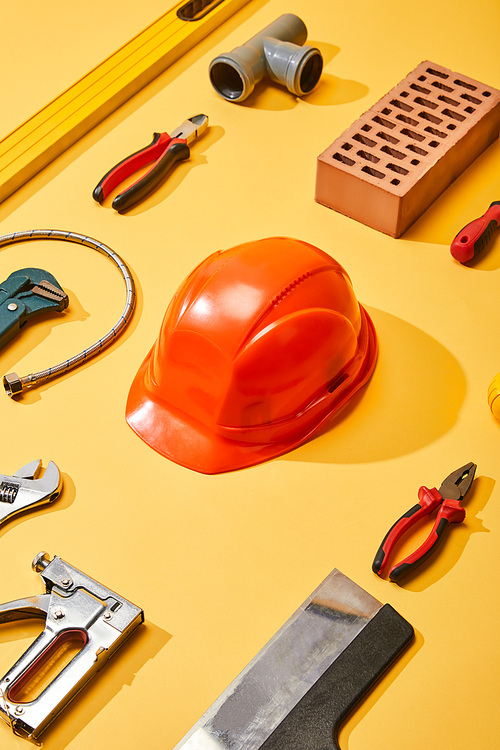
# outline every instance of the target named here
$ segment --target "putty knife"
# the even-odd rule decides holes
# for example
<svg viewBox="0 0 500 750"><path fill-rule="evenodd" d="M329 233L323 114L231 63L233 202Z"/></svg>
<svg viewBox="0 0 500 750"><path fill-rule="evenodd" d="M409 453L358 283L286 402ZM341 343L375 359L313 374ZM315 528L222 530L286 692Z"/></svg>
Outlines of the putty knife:
<svg viewBox="0 0 500 750"><path fill-rule="evenodd" d="M230 685L173 750L187 750L339 750L338 735L340 725L356 704L413 638L413 627L389 605L383 605L338 570L333 570Z"/></svg>

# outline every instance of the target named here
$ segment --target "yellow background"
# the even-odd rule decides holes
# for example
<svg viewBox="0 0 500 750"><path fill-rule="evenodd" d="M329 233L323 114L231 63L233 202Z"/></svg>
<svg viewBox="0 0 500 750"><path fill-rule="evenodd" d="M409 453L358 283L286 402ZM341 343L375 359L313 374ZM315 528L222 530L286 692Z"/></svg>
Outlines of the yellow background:
<svg viewBox="0 0 500 750"><path fill-rule="evenodd" d="M51 508L23 516L0 528L0 601L41 592L41 581L29 565L41 548L58 555L144 608L148 622L44 736L46 748L171 748L334 566L382 601L390 603L415 626L416 641L365 700L343 728L340 745L351 750L491 749L498 746L500 503L498 487L500 427L489 411L486 396L489 382L499 369L500 236L472 269L452 261L448 245L458 230L500 198L500 143L495 141L399 241L390 238L313 202L316 157L361 114L425 58L500 88L499 0L421 0L417 3L254 0L0 206L0 233L37 228L71 229L106 242L131 265L138 285L138 307L129 330L111 350L82 369L13 401L0 394L1 473L10 474L32 459L55 460L64 476L64 494ZM284 234L314 243L345 265L359 300L367 306L379 335L380 357L373 379L358 403L331 431L285 456L248 470L210 478L166 461L138 439L125 422L124 407L131 380L158 333L164 311L178 284L206 255L250 239ZM2 137L167 9L159 0L72 3L25 0L2 9ZM124 305L124 286L112 264L91 250L71 244L41 242L10 247L0 252L0 280L18 268L33 265L49 269L71 296L68 313L34 323L0 353L1 373L26 374L56 363L92 343L111 327ZM285 11L301 15L326 62L318 89L302 101L272 83L261 87L244 105L233 105L216 96L206 75L212 57L245 41ZM378 578L370 570L374 554L389 525L415 502L419 485L436 486L452 470L471 460L478 464L477 479L466 501L467 520L450 531L440 554L409 584L401 588ZM191 160L181 165L152 197L124 217L92 201L91 192L101 175L128 153L148 143L153 131L168 131L199 111L209 114L211 128L193 147ZM0 671L5 673L38 630L34 624L0 628ZM27 747L1 725L1 747Z"/></svg>

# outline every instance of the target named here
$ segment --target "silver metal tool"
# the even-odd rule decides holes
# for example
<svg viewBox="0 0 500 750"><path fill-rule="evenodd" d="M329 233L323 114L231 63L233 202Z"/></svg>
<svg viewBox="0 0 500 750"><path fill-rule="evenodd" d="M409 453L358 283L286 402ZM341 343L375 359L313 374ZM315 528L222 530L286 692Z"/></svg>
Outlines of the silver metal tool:
<svg viewBox="0 0 500 750"><path fill-rule="evenodd" d="M339 750L337 737L340 724L376 680L413 638L413 628L389 605L383 605L339 571L335 569L287 621L200 719L173 750L307 750Z"/></svg>
<svg viewBox="0 0 500 750"><path fill-rule="evenodd" d="M14 665L0 680L0 717L9 724L16 735L35 740L55 717L95 674L143 621L145 616L141 609L56 556L51 561L47 553L41 551L32 562L33 569L41 574L47 593L9 602L0 606L0 623L33 617L44 618L46 622L44 630ZM67 642L78 642L80 649L71 660L34 699L24 700L30 682L35 683L37 678Z"/></svg>
<svg viewBox="0 0 500 750"><path fill-rule="evenodd" d="M44 473L40 477L41 465L41 459L30 462L22 467L12 476L0 474L0 524L20 512L52 502L59 496L62 485L62 481L58 467L50 460Z"/></svg>

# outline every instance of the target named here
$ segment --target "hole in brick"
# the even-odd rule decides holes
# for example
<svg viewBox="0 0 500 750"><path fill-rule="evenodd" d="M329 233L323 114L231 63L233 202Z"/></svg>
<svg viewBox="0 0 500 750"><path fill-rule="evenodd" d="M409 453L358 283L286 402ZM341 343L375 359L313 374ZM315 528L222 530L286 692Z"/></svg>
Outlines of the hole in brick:
<svg viewBox="0 0 500 750"><path fill-rule="evenodd" d="M391 109L386 107L387 108L382 109L382 114L388 115L390 114L392 110Z"/></svg>
<svg viewBox="0 0 500 750"><path fill-rule="evenodd" d="M456 125L455 125L451 123L447 125L447 129L449 130L453 130L456 129Z"/></svg>
<svg viewBox="0 0 500 750"><path fill-rule="evenodd" d="M414 101L420 105L425 106L431 109L436 109L438 105L435 103L421 97L416 97Z"/></svg>
<svg viewBox="0 0 500 750"><path fill-rule="evenodd" d="M332 158L337 160L348 166L353 166L355 163L355 161L346 156L341 154L337 152L338 153L334 153Z"/></svg>
<svg viewBox="0 0 500 750"><path fill-rule="evenodd" d="M444 138L448 135L429 126L425 128L425 131L431 133L431 134L439 137ZM433 145L433 142L428 145Z"/></svg>
<svg viewBox="0 0 500 750"><path fill-rule="evenodd" d="M461 122L465 120L464 116L450 109L446 109L441 112L445 115Z"/></svg>
<svg viewBox="0 0 500 750"><path fill-rule="evenodd" d="M409 96L409 93L405 91L404 91L400 93L400 96L405 98Z"/></svg>
<svg viewBox="0 0 500 750"><path fill-rule="evenodd" d="M425 140L424 136L418 133L407 128L405 128L401 130L402 134L406 135L408 137L412 138L416 140L421 141Z"/></svg>
<svg viewBox="0 0 500 750"><path fill-rule="evenodd" d="M484 91L483 93L482 91L482 95L486 97L489 97L491 94L492 93L488 91Z"/></svg>
<svg viewBox="0 0 500 750"><path fill-rule="evenodd" d="M364 124L361 129L362 130L366 132L367 132L371 130L371 126L367 124Z"/></svg>
<svg viewBox="0 0 500 750"><path fill-rule="evenodd" d="M424 111L423 111L419 113L420 117L435 124L439 124L442 123L442 119L439 118L431 114Z"/></svg>
<svg viewBox="0 0 500 750"><path fill-rule="evenodd" d="M397 114L397 119L408 124L413 126L417 126L419 123L415 120L405 115L399 114L398 116Z"/></svg>
<svg viewBox="0 0 500 750"><path fill-rule="evenodd" d="M427 71L430 74L443 79L447 79L449 76L441 71L436 70L434 69L428 68Z"/></svg>
<svg viewBox="0 0 500 750"><path fill-rule="evenodd" d="M377 115L373 119L373 121L380 125L382 125L391 129L395 128L395 124Z"/></svg>
<svg viewBox="0 0 500 750"><path fill-rule="evenodd" d="M396 138L389 134L384 132L385 131L379 131L376 135L382 139L394 144L398 144L400 140Z"/></svg>
<svg viewBox="0 0 500 750"><path fill-rule="evenodd" d="M353 136L353 140L355 140L363 144L372 148L376 146L376 142L366 136L364 136L360 134L356 134Z"/></svg>
<svg viewBox="0 0 500 750"><path fill-rule="evenodd" d="M469 94L465 93L464 93L460 95L460 98L464 99L476 105L477 105L481 104L481 100Z"/></svg>
<svg viewBox="0 0 500 750"><path fill-rule="evenodd" d="M431 141L429 144L429 146L434 148L438 146L439 146L439 142L435 141Z"/></svg>
<svg viewBox="0 0 500 750"><path fill-rule="evenodd" d="M461 104L460 103L444 95L438 95L438 100L442 101L447 104L454 106L458 106Z"/></svg>
<svg viewBox="0 0 500 750"><path fill-rule="evenodd" d="M362 171L370 175L379 179L383 179L385 175L381 172L371 167L365 166L362 169Z"/></svg>
<svg viewBox="0 0 500 750"><path fill-rule="evenodd" d="M469 106L465 108L465 111L471 114L475 112L475 109L473 107Z"/></svg>
<svg viewBox="0 0 500 750"><path fill-rule="evenodd" d="M407 158L406 157L406 155L399 151L388 146L383 146L380 150L396 158L401 159Z"/></svg>
<svg viewBox="0 0 500 750"><path fill-rule="evenodd" d="M380 159L372 154L361 150L357 152L358 155L367 160L374 163L379 163Z"/></svg>
<svg viewBox="0 0 500 750"><path fill-rule="evenodd" d="M453 92L453 88L446 85L439 81L433 81L431 85L439 89L443 90L447 92Z"/></svg>
<svg viewBox="0 0 500 750"><path fill-rule="evenodd" d="M407 169L391 163L387 163L387 168L391 169L393 171L398 173L402 175L406 175L409 173Z"/></svg>
<svg viewBox="0 0 500 750"><path fill-rule="evenodd" d="M391 180L391 184L395 185L399 185L400 184L400 180L395 178L396 179Z"/></svg>
<svg viewBox="0 0 500 750"><path fill-rule="evenodd" d="M418 80L423 81L427 80L426 79L426 76L422 75L418 77Z"/></svg>
<svg viewBox="0 0 500 750"><path fill-rule="evenodd" d="M414 160L411 160L411 164L413 165L417 165L421 162L420 161L416 159L412 159Z"/></svg>
<svg viewBox="0 0 500 750"><path fill-rule="evenodd" d="M396 99L392 100L391 99L391 104L394 106L407 112L413 111L413 107L412 107L407 104Z"/></svg>
<svg viewBox="0 0 500 750"><path fill-rule="evenodd" d="M341 147L342 149L347 151L352 149L353 148L352 144L346 143L344 143Z"/></svg>
<svg viewBox="0 0 500 750"><path fill-rule="evenodd" d="M430 89L417 85L419 84L412 83L409 87L421 93L429 94L430 93Z"/></svg>
<svg viewBox="0 0 500 750"><path fill-rule="evenodd" d="M414 144L408 144L406 148L410 150L413 152L422 156L427 156L428 152Z"/></svg>
<svg viewBox="0 0 500 750"><path fill-rule="evenodd" d="M469 90L475 91L477 87L467 82L465 82L459 79L455 79L454 82L455 84L466 88Z"/></svg>

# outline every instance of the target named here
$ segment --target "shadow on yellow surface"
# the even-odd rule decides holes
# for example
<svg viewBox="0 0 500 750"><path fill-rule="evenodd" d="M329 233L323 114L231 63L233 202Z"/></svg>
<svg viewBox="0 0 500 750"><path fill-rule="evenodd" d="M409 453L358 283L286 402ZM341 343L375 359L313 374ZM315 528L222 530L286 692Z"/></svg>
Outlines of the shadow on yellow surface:
<svg viewBox="0 0 500 750"><path fill-rule="evenodd" d="M455 180L407 231L404 235L404 240L441 244L445 245L450 258L450 263L456 263L452 257L449 250L452 240L468 223L484 214L492 202L500 199L500 177L498 171L498 166L500 155L500 142L496 140ZM473 264L477 270L494 270L500 268L500 240L496 236Z"/></svg>
<svg viewBox="0 0 500 750"><path fill-rule="evenodd" d="M86 725L90 724L95 715L125 687L132 684L135 676L149 660L155 658L173 635L150 622L140 627L116 654L104 667L84 688L80 694L69 704L42 736L43 742L53 750L64 750Z"/></svg>
<svg viewBox="0 0 500 750"><path fill-rule="evenodd" d="M421 633L415 630L415 636L414 640L407 650L391 665L389 670L382 677L373 687L356 707L343 726L339 734L339 744L342 750L348 750L350 737L357 727L363 720L392 683L396 680L417 653L424 646L424 639Z"/></svg>
<svg viewBox="0 0 500 750"><path fill-rule="evenodd" d="M367 386L329 426L327 431L283 458L287 460L333 463L360 463L385 460L411 453L431 443L447 432L455 422L466 393L466 381L460 365L447 349L429 335L412 325L388 313L368 308L378 334L380 351L374 374Z"/></svg>
<svg viewBox="0 0 500 750"><path fill-rule="evenodd" d="M483 510L492 494L496 482L489 477L481 476L475 479L469 492L462 503L466 511L466 518L462 524L450 524L445 536L436 551L410 576L401 582L401 586L408 590L415 592L421 592L433 585L447 574L459 560L464 552L471 536L477 532L489 532L490 530L484 527L482 520L476 516ZM418 548L428 535L435 519L435 514L408 536L392 557L398 561Z"/></svg>
<svg viewBox="0 0 500 750"><path fill-rule="evenodd" d="M75 500L76 494L76 488L71 478L66 474L61 472L62 482L63 480L62 489L58 498L49 504L38 507L34 506L8 520L0 528L0 539L11 529L19 524L29 520L29 516L33 516L65 510L69 508ZM12 474L22 467L10 467L9 472L7 471L6 467L2 467L3 473L9 473ZM43 465L45 469L48 462L52 458L49 456L44 456Z"/></svg>
<svg viewBox="0 0 500 750"><path fill-rule="evenodd" d="M266 77L263 81L258 84L250 96L242 102L238 106L271 111L279 111L292 109L302 102L309 104L327 106L349 103L365 97L369 91L368 87L361 82L340 78L323 71L317 86L310 94L300 98L291 93L282 85L275 83ZM321 51L325 65L341 50L337 46L322 42L307 41L307 45L316 47Z"/></svg>

